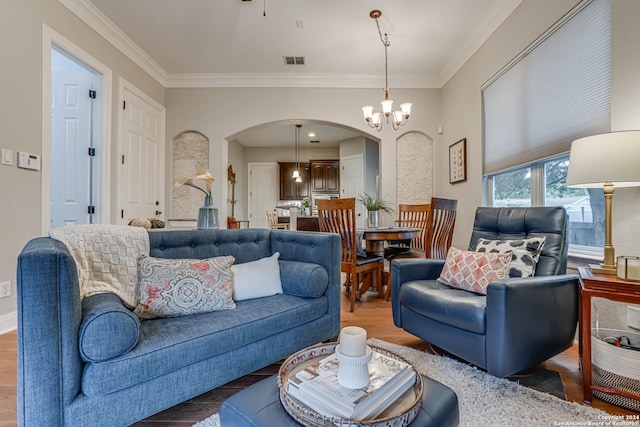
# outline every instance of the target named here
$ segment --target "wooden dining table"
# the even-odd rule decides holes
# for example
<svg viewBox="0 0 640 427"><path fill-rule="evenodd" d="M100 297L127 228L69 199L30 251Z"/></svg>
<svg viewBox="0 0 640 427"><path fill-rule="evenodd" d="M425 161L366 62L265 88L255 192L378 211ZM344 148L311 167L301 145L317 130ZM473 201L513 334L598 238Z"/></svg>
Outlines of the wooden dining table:
<svg viewBox="0 0 640 427"><path fill-rule="evenodd" d="M387 241L400 241L404 240L409 241L419 235L422 229L418 228L399 227L381 227L373 229L364 229L363 238L366 242L366 252L378 255L384 255L384 243Z"/></svg>

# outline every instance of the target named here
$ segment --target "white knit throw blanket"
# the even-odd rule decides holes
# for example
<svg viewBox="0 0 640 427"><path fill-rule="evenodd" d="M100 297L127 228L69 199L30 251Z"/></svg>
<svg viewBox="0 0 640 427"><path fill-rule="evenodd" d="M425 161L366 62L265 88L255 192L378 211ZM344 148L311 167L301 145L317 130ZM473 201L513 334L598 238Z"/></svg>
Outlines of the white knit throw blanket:
<svg viewBox="0 0 640 427"><path fill-rule="evenodd" d="M137 305L137 291L136 293L138 259L142 256L148 256L150 247L147 229L139 227L97 224L95 225L70 225L50 230L50 237L65 244L71 253L76 263L80 285L81 299L95 294L111 292L117 295L127 307L134 309Z"/></svg>

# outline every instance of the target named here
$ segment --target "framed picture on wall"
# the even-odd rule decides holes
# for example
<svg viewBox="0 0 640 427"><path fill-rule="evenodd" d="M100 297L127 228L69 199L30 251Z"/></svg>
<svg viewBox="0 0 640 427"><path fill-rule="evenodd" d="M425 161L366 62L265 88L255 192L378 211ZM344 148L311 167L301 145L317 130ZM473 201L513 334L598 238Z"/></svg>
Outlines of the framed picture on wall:
<svg viewBox="0 0 640 427"><path fill-rule="evenodd" d="M467 177L466 144L466 138L463 138L449 147L449 171L450 183L452 184L466 181Z"/></svg>

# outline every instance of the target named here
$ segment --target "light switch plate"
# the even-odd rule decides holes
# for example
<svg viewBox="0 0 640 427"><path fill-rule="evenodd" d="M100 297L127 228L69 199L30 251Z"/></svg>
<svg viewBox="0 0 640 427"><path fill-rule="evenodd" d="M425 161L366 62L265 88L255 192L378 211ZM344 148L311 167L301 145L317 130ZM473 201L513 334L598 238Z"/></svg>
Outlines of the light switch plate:
<svg viewBox="0 0 640 427"><path fill-rule="evenodd" d="M1 164L6 165L13 165L13 151L8 149L2 149L1 152Z"/></svg>

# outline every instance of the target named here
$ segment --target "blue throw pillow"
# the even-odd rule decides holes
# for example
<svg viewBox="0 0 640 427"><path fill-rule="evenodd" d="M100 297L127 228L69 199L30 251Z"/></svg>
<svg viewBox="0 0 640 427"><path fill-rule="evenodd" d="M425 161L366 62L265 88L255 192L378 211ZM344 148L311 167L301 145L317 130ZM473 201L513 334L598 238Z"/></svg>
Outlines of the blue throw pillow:
<svg viewBox="0 0 640 427"><path fill-rule="evenodd" d="M81 358L86 362L99 362L111 359L127 353L136 346L140 335L140 321L133 313L124 306L119 297L111 293L103 293L86 297L82 302L82 320L79 332L79 347Z"/></svg>
<svg viewBox="0 0 640 427"><path fill-rule="evenodd" d="M328 274L325 268L318 264L296 261L285 261L280 261L280 269L282 285L284 293L300 297L315 298L319 297L325 293L328 285Z"/></svg>

